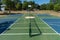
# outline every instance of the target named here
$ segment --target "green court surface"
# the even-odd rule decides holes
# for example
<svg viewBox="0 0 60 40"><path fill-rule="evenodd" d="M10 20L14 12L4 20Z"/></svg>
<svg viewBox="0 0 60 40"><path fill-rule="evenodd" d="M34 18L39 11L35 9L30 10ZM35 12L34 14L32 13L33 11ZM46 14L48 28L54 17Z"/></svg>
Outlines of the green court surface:
<svg viewBox="0 0 60 40"><path fill-rule="evenodd" d="M47 17L43 16L37 16L37 14L33 14L29 13L31 14L23 14L23 16L18 18L9 28L9 30L5 30L1 35L0 33L0 40L60 40L60 35L54 31L51 27L42 20L42 18L58 18L60 17L50 16L51 17L45 16ZM28 19L24 18L27 16L34 16L36 18L32 19Z"/></svg>

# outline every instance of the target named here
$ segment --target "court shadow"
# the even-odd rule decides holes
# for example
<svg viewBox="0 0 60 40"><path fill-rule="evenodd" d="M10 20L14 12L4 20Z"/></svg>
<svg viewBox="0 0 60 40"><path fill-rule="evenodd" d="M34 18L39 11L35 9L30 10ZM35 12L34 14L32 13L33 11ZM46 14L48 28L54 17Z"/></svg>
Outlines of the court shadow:
<svg viewBox="0 0 60 40"><path fill-rule="evenodd" d="M7 28L9 27L9 26L15 22L13 21L8 21L0 23L0 34L4 32L6 30L11 30Z"/></svg>
<svg viewBox="0 0 60 40"><path fill-rule="evenodd" d="M29 37L32 37L41 35L42 33L37 24L35 20L36 19L30 19L29 28ZM32 34L32 30L33 32L31 24L33 22L30 20L33 20L36 27L39 32L40 33L34 34Z"/></svg>

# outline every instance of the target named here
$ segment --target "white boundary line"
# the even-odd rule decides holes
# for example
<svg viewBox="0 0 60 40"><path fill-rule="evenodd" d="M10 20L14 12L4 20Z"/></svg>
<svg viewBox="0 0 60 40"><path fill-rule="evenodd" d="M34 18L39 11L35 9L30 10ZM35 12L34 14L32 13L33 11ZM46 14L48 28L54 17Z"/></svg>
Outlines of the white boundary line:
<svg viewBox="0 0 60 40"><path fill-rule="evenodd" d="M10 28L13 29L29 29L29 27L16 27L14 28ZM44 27L40 27L38 28L45 29L49 29L51 28ZM31 28L34 29L34 28L35 27Z"/></svg>
<svg viewBox="0 0 60 40"><path fill-rule="evenodd" d="M55 32L56 32L56 34L59 34L60 35L59 33L57 33L54 29L45 22L40 18L41 20L42 21L46 24Z"/></svg>
<svg viewBox="0 0 60 40"><path fill-rule="evenodd" d="M6 33L4 34L0 34L3 35L29 35L29 33ZM53 33L43 33L40 35L57 35L59 34ZM35 34L39 34L37 33L32 33Z"/></svg>
<svg viewBox="0 0 60 40"><path fill-rule="evenodd" d="M59 34L53 33L41 33L44 35L57 35Z"/></svg>
<svg viewBox="0 0 60 40"><path fill-rule="evenodd" d="M11 23L11 27L10 25L7 29L11 28L19 19L20 21L20 18L18 18L12 25ZM6 30L2 33L0 34L2 34L6 32L8 30Z"/></svg>

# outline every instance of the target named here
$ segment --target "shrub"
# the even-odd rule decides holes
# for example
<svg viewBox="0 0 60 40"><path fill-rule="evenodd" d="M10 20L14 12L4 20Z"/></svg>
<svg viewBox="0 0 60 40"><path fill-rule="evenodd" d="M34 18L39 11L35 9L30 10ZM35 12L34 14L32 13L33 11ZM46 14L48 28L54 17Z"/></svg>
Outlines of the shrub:
<svg viewBox="0 0 60 40"><path fill-rule="evenodd" d="M46 4L42 4L40 7L41 10L46 10L47 6Z"/></svg>
<svg viewBox="0 0 60 40"><path fill-rule="evenodd" d="M19 10L23 9L22 8L22 4L18 3L16 5L16 9Z"/></svg>
<svg viewBox="0 0 60 40"><path fill-rule="evenodd" d="M54 7L55 12L56 11L60 11L60 4L55 4Z"/></svg>

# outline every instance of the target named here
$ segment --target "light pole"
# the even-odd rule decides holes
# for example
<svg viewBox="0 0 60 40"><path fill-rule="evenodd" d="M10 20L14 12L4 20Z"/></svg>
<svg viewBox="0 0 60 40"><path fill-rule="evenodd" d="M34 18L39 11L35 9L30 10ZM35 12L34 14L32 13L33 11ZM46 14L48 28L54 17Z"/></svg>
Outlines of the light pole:
<svg viewBox="0 0 60 40"><path fill-rule="evenodd" d="M33 6L29 5L28 5L28 15L30 12L30 8Z"/></svg>

